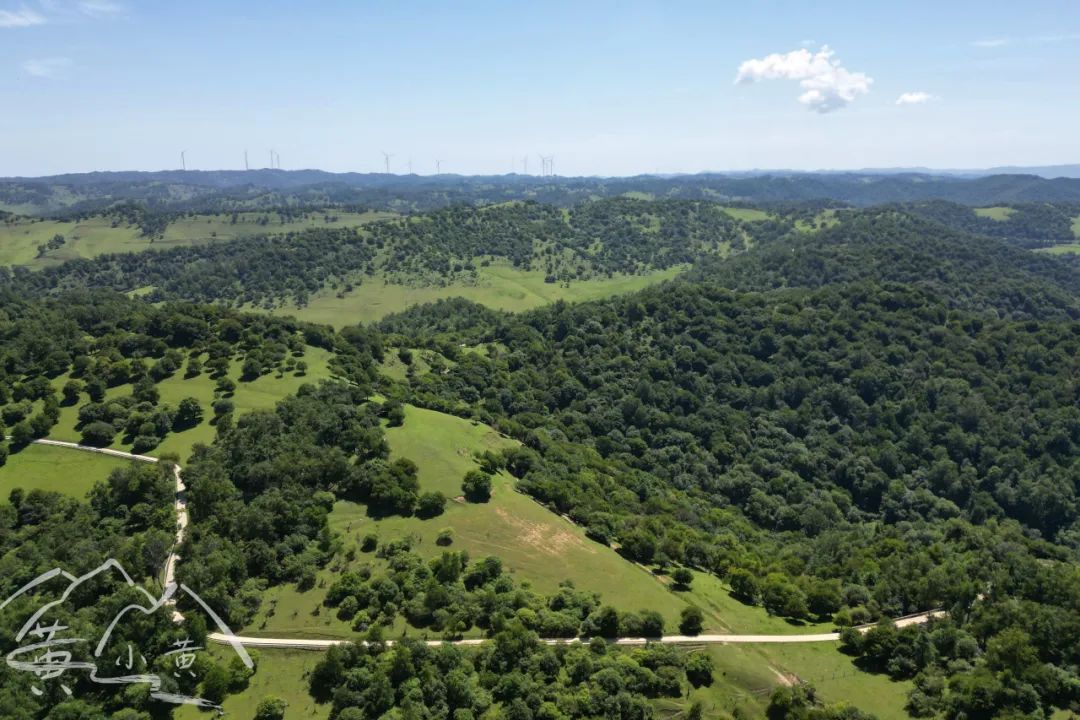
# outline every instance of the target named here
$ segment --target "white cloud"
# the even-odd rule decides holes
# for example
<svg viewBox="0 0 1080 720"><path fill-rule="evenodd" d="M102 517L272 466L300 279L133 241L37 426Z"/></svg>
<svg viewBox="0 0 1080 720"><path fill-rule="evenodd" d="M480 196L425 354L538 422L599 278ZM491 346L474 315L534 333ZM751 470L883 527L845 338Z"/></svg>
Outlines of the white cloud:
<svg viewBox="0 0 1080 720"><path fill-rule="evenodd" d="M70 58L60 57L25 60L22 64L22 69L28 76L43 78L54 78L61 74L64 69L70 67L71 63Z"/></svg>
<svg viewBox="0 0 1080 720"><path fill-rule="evenodd" d="M934 95L921 91L914 91L910 92L905 92L900 95L896 101L895 105L904 105L923 104L933 99Z"/></svg>
<svg viewBox="0 0 1080 720"><path fill-rule="evenodd" d="M820 113L825 113L845 107L859 96L868 93L873 80L863 72L852 72L843 67L839 60L834 59L834 52L826 45L815 53L801 49L782 54L773 53L763 58L746 60L739 66L735 83L748 83L761 80L797 80L804 91L798 98L799 102Z"/></svg>
<svg viewBox="0 0 1080 720"><path fill-rule="evenodd" d="M45 24L46 18L39 13L22 6L19 10L0 10L0 28L28 27L32 26Z"/></svg>

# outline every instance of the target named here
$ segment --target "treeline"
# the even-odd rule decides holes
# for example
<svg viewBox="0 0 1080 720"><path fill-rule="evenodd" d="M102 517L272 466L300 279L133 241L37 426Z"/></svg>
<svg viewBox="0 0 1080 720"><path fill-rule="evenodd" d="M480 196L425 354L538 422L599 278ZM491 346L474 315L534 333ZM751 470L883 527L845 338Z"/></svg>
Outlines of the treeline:
<svg viewBox="0 0 1080 720"><path fill-rule="evenodd" d="M332 715L341 720L353 720L399 714L403 717L441 717L468 720L482 717L547 720L605 717L615 720L645 720L655 717L649 698L679 698L688 686L712 683L712 661L706 653L688 653L671 646L652 645L630 651L618 651L598 639L587 645L547 647L517 620L510 620L495 633L490 643L476 650L444 645L436 649L407 638L388 648L374 635L372 644L332 647L311 673L310 686L314 698L332 701ZM704 718L704 707L694 703L687 717Z"/></svg>

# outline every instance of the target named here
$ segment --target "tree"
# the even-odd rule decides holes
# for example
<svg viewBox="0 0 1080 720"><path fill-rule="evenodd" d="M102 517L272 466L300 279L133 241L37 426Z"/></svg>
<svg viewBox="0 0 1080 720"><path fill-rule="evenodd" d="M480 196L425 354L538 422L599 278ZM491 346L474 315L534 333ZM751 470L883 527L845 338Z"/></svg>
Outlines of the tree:
<svg viewBox="0 0 1080 720"><path fill-rule="evenodd" d="M109 423L102 421L95 421L85 426L82 431L82 436L81 443L88 445L102 447L110 445L114 440L116 433L115 427Z"/></svg>
<svg viewBox="0 0 1080 720"><path fill-rule="evenodd" d="M15 424L11 429L11 445L16 448L21 448L31 443L35 438L33 429L28 421L24 420Z"/></svg>
<svg viewBox="0 0 1080 720"><path fill-rule="evenodd" d="M713 681L713 673L714 665L711 656L703 652L697 652L692 654L687 658L686 667L686 672L687 678L694 687L710 686Z"/></svg>
<svg viewBox="0 0 1080 720"><path fill-rule="evenodd" d="M258 705L254 716L254 720L283 720L285 716L285 712L288 704L283 700L274 696L268 696L261 701Z"/></svg>
<svg viewBox="0 0 1080 720"><path fill-rule="evenodd" d="M186 397L180 401L174 421L173 426L174 430L181 430L193 427L199 424L203 418L203 410L201 405L197 399L192 397Z"/></svg>
<svg viewBox="0 0 1080 720"><path fill-rule="evenodd" d="M403 405L396 401L388 401L384 406L384 410L387 420L388 427L399 427L403 425L405 418L405 413Z"/></svg>
<svg viewBox="0 0 1080 720"><path fill-rule="evenodd" d="M673 572L672 576L676 589L681 590L688 590L694 578L693 574L688 568L680 567Z"/></svg>
<svg viewBox="0 0 1080 720"><path fill-rule="evenodd" d="M795 618L804 618L808 612L805 596L802 591L787 579L787 577L775 572L767 577L762 589L762 604L770 613L781 616Z"/></svg>
<svg viewBox="0 0 1080 720"><path fill-rule="evenodd" d="M735 598L748 603L752 603L756 602L760 592L759 582L756 576L748 570L741 568L734 568L729 572L728 579L732 589L732 594Z"/></svg>
<svg viewBox="0 0 1080 720"><path fill-rule="evenodd" d="M492 481L490 476L476 469L467 472L462 483L462 490L465 497L471 502L486 502L490 500L492 491Z"/></svg>
<svg viewBox="0 0 1080 720"><path fill-rule="evenodd" d="M421 494L417 500L416 513L420 518L429 518L434 517L443 513L447 501L445 496L440 491L430 491Z"/></svg>
<svg viewBox="0 0 1080 720"><path fill-rule="evenodd" d="M84 388L84 383L78 380L73 379L66 382L62 389L62 394L65 405L73 405L77 403Z"/></svg>
<svg viewBox="0 0 1080 720"><path fill-rule="evenodd" d="M154 382L150 377L146 376L135 383L132 390L132 395L139 401L155 404L160 400L160 393Z"/></svg>
<svg viewBox="0 0 1080 720"><path fill-rule="evenodd" d="M7 459L9 455L9 451L7 443L0 439L0 467L6 464Z"/></svg>
<svg viewBox="0 0 1080 720"><path fill-rule="evenodd" d="M704 619L704 615L701 609L695 606L686 606L681 612L679 629L682 634L691 636L700 634L703 628Z"/></svg>
<svg viewBox="0 0 1080 720"><path fill-rule="evenodd" d="M436 544L442 546L450 546L453 542L454 536L454 532L452 528L444 528L439 531L436 540Z"/></svg>

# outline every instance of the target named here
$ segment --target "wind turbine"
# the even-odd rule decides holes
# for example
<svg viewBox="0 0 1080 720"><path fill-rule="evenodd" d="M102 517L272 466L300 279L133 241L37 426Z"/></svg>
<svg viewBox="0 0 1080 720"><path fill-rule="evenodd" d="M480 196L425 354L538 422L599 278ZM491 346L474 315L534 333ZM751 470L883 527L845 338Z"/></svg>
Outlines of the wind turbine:
<svg viewBox="0 0 1080 720"><path fill-rule="evenodd" d="M245 148L244 155L245 171L247 171L251 168L249 168L248 156L248 152Z"/></svg>
<svg viewBox="0 0 1080 720"><path fill-rule="evenodd" d="M441 161L437 159L435 161L436 175L442 174L441 173Z"/></svg>
<svg viewBox="0 0 1080 720"><path fill-rule="evenodd" d="M390 159L395 156L385 151L381 151L384 156L385 170L386 174L390 174Z"/></svg>
<svg viewBox="0 0 1080 720"><path fill-rule="evenodd" d="M181 151L182 169L182 170L186 171L186 159L185 155L186 151Z"/></svg>

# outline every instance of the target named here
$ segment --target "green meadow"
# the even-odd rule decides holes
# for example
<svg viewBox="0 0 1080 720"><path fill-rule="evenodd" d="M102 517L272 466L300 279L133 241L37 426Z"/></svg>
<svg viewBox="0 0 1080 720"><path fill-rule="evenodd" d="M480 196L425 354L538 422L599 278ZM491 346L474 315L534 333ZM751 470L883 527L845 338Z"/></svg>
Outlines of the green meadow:
<svg viewBox="0 0 1080 720"><path fill-rule="evenodd" d="M115 457L63 448L32 444L10 454L5 464L0 467L0 501L5 503L12 489L19 488L28 492L36 489L59 492L77 498L84 498L97 480L105 480L112 470L131 462Z"/></svg>
<svg viewBox="0 0 1080 720"><path fill-rule="evenodd" d="M762 210L752 208L724 207L724 212L739 220L751 222L756 222L768 220L774 217L769 213Z"/></svg>
<svg viewBox="0 0 1080 720"><path fill-rule="evenodd" d="M1069 243L1067 244L1061 244L1037 249L1036 251L1053 255L1080 254L1080 243ZM1076 227L1074 224L1074 232L1076 231Z"/></svg>
<svg viewBox="0 0 1080 720"><path fill-rule="evenodd" d="M1080 238L1080 216L1073 219L1072 226L1072 230L1075 237Z"/></svg>
<svg viewBox="0 0 1080 720"><path fill-rule="evenodd" d="M974 212L978 216L1000 221L1007 220L1015 211L1013 208L998 206L993 207L979 208L974 208Z"/></svg>
<svg viewBox="0 0 1080 720"><path fill-rule="evenodd" d="M673 278L687 268L680 266L639 275L624 275L563 283L545 283L542 270L521 270L501 261L478 269L479 280L474 284L455 282L444 285L409 285L396 283L384 278L366 278L351 291L340 297L333 289L325 289L314 294L304 307L287 304L276 310L276 314L293 315L303 320L340 327L347 325L372 322L415 305L452 297L462 297L495 309L518 312L535 308L561 300L572 302L592 300L635 291Z"/></svg>
<svg viewBox="0 0 1080 720"><path fill-rule="evenodd" d="M256 672L251 678L247 688L241 692L227 697L222 704L223 716L234 720L250 720L254 715L260 701L271 696L284 700L288 705L285 715L286 720L314 719L323 720L328 717L331 709L330 703L318 705L308 693L308 676L322 656L321 652L279 649L263 649L250 652L256 664ZM171 714L175 720L205 720L219 716L190 706L180 706ZM231 651L215 645L209 652L223 662L231 661Z"/></svg>

